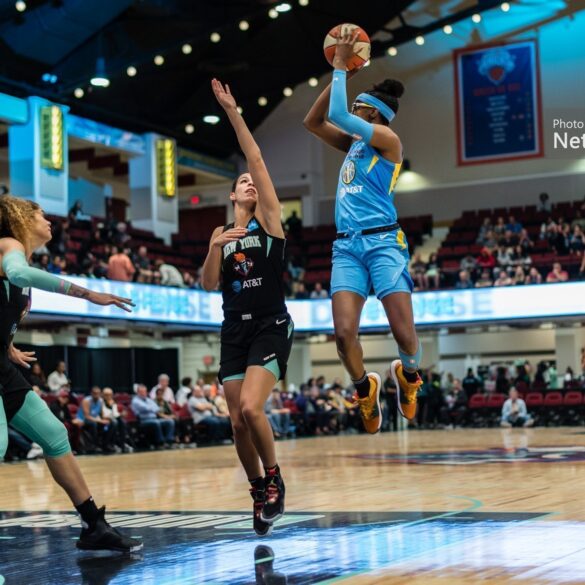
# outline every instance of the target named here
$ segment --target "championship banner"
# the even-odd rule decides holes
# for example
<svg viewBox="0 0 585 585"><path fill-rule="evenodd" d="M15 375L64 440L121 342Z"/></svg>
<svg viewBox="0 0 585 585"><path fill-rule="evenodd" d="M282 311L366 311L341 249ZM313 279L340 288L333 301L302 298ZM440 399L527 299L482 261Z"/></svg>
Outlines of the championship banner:
<svg viewBox="0 0 585 585"><path fill-rule="evenodd" d="M459 165L464 165L543 156L543 145L538 54L536 40L469 48L454 51L457 140Z"/></svg>

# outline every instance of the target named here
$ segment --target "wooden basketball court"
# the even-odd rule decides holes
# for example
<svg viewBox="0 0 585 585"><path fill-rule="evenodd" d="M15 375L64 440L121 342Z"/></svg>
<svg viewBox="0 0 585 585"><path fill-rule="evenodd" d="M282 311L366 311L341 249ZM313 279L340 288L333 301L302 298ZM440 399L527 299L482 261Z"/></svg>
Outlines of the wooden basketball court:
<svg viewBox="0 0 585 585"><path fill-rule="evenodd" d="M126 533L143 538L145 550L138 558L82 556L74 547L79 521L42 461L3 465L0 498L1 573L8 583L242 583L354 583L358 584L447 583L585 583L585 509L583 502L585 471L584 429L576 428L496 429L387 433L376 436L356 435L286 441L277 445L287 489L287 516L276 526L271 538L258 539L250 528L251 501L232 446L108 456L79 458L98 504L107 503L111 522Z"/></svg>

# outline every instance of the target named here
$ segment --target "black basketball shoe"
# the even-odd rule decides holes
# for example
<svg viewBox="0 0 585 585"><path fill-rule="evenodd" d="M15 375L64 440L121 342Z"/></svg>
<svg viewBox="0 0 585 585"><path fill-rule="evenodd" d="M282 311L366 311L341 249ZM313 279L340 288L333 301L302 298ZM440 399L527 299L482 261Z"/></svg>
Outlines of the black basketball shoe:
<svg viewBox="0 0 585 585"><path fill-rule="evenodd" d="M272 524L283 516L285 508L285 486L281 476L279 466L266 470L266 475L264 479L265 483L265 499L261 514L261 519L265 522Z"/></svg>
<svg viewBox="0 0 585 585"><path fill-rule="evenodd" d="M93 527L89 527L85 522L83 525L80 537L76 545L78 549L85 550L108 550L127 553L135 553L143 549L143 543L139 541L125 536L116 529L109 525L105 518L105 505L98 510L98 517L96 522Z"/></svg>
<svg viewBox="0 0 585 585"><path fill-rule="evenodd" d="M253 500L253 524L255 533L259 536L270 536L272 532L272 524L262 520L261 516L264 505L265 497L265 491L262 489L257 489L252 486L249 490Z"/></svg>

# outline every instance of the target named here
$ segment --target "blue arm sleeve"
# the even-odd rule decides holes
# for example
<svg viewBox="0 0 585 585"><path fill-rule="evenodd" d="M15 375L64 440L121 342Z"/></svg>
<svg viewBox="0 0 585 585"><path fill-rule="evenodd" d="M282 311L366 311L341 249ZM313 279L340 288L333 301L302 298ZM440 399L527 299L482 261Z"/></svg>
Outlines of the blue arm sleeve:
<svg viewBox="0 0 585 585"><path fill-rule="evenodd" d="M342 130L353 136L358 134L367 144L371 141L374 131L373 125L350 113L347 106L346 76L346 72L341 70L335 70L333 74L333 79L329 110L329 119L338 127Z"/></svg>
<svg viewBox="0 0 585 585"><path fill-rule="evenodd" d="M2 259L2 268L8 279L14 285L22 288L33 287L52 292L67 294L72 284L49 273L39 269L31 267L28 263L23 252L18 250L13 250L4 255Z"/></svg>

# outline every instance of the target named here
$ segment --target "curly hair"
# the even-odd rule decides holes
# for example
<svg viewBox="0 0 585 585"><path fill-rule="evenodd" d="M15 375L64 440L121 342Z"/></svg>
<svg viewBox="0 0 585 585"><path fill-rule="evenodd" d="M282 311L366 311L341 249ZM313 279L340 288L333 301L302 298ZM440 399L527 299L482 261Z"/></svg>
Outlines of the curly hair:
<svg viewBox="0 0 585 585"><path fill-rule="evenodd" d="M0 198L0 238L10 237L16 239L25 246L34 220L34 213L41 209L39 205L32 201L9 195L2 195Z"/></svg>

